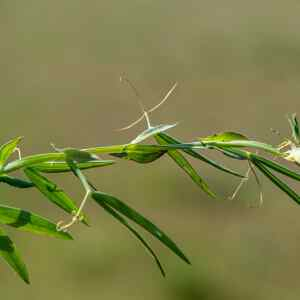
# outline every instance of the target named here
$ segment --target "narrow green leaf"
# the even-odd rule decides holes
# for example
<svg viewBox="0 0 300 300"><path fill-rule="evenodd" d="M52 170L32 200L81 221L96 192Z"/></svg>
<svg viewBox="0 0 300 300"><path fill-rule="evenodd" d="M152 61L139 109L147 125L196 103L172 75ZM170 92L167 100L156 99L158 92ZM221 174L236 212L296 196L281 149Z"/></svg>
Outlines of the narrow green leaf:
<svg viewBox="0 0 300 300"><path fill-rule="evenodd" d="M183 169L198 186L209 195L213 197L215 197L215 195L210 189L206 183L202 178L195 170L185 157L177 150L170 150L169 149L168 154L176 163L179 167ZM155 138L158 143L159 144L164 145L169 143L160 136L156 134Z"/></svg>
<svg viewBox="0 0 300 300"><path fill-rule="evenodd" d="M182 259L187 263L190 264L189 260L187 258L183 253L171 239L155 225L150 221L133 209L115 197L101 192L92 192L92 196L95 201L99 203L105 203L131 220L142 227L158 239L175 254Z"/></svg>
<svg viewBox="0 0 300 300"><path fill-rule="evenodd" d="M249 160L250 156L251 153L249 151L245 151L240 149L227 147L226 146L222 146L218 145L219 146L212 146L212 150L213 149L220 151L224 154L229 156L235 159L242 160Z"/></svg>
<svg viewBox="0 0 300 300"><path fill-rule="evenodd" d="M294 191L285 183L273 174L270 171L270 170L261 163L255 160L251 162L265 175L265 176L279 188L284 192L298 204L300 204L300 196Z"/></svg>
<svg viewBox="0 0 300 300"><path fill-rule="evenodd" d="M176 126L178 124L174 124L168 125L160 124L160 125L153 127L151 127L147 129L137 136L134 140L129 143L132 144L136 144L141 142L150 137L155 135L159 133L167 130L172 128Z"/></svg>
<svg viewBox="0 0 300 300"><path fill-rule="evenodd" d="M100 200L96 202L107 212L122 224L137 238L148 251L155 261L162 275L165 277L165 272L159 260L159 259L155 253L149 245L141 235L131 226L129 224L123 217L108 205L103 201Z"/></svg>
<svg viewBox="0 0 300 300"><path fill-rule="evenodd" d="M40 174L33 168L24 168L24 172L29 179L33 182L38 190L49 200L56 205L61 208L68 213L72 214L77 212L78 208L72 199L61 189L54 183L45 177ZM84 224L88 224L86 218L82 215Z"/></svg>
<svg viewBox="0 0 300 300"><path fill-rule="evenodd" d="M238 156L242 159L246 159L250 160L254 163L255 162L257 162L266 166L280 173L296 180L300 181L300 174L295 172L280 164L274 161L265 158L261 156L260 155L234 148L226 148L227 152ZM224 151L224 149L222 148L217 147L219 151Z"/></svg>
<svg viewBox="0 0 300 300"><path fill-rule="evenodd" d="M0 182L2 182L14 187L19 188L23 188L21 189L28 188L34 187L34 184L31 182L18 178L6 175L0 175Z"/></svg>
<svg viewBox="0 0 300 300"><path fill-rule="evenodd" d="M280 173L296 180L300 181L300 174L295 172L280 164L276 162L266 159L265 158L255 154L251 154L250 156L252 161L254 160L259 162L276 171Z"/></svg>
<svg viewBox="0 0 300 300"><path fill-rule="evenodd" d="M20 141L21 141L22 137L17 137L4 144L0 147L0 168L2 168L5 164L8 159L15 150Z"/></svg>
<svg viewBox="0 0 300 300"><path fill-rule="evenodd" d="M292 131L292 136L295 142L295 143L299 144L300 142L300 134L298 121L296 115L297 114L293 114L290 119L288 116L288 120Z"/></svg>
<svg viewBox="0 0 300 300"><path fill-rule="evenodd" d="M240 155L235 154L231 151L232 149L233 148L228 149L223 147L212 146L212 149L214 149L222 152L224 155L229 157L233 159L240 160L244 160L246 159L242 156L238 156Z"/></svg>
<svg viewBox="0 0 300 300"><path fill-rule="evenodd" d="M0 255L8 264L23 280L25 283L30 284L28 271L25 264L22 259L15 245L11 239L7 236L3 229L0 228Z"/></svg>
<svg viewBox="0 0 300 300"><path fill-rule="evenodd" d="M184 152L193 157L207 163L216 168L220 170L235 176L242 178L244 178L244 175L242 175L226 167L221 164L216 162L197 152L192 149L183 149ZM182 142L169 135L165 133L159 133L158 136L164 140L167 144L183 144Z"/></svg>
<svg viewBox="0 0 300 300"><path fill-rule="evenodd" d="M56 225L50 221L40 216L24 210L17 208L1 205L0 206L0 223L11 226L20 230L27 231L38 234L41 234L49 236L68 240L73 239L68 233L57 231Z"/></svg>
<svg viewBox="0 0 300 300"><path fill-rule="evenodd" d="M161 150L160 148L150 147L140 147L141 145L129 144L123 148L123 151L118 153L110 153L112 156L134 161L138 163L150 163L158 159L162 156L168 151L166 150Z"/></svg>
<svg viewBox="0 0 300 300"><path fill-rule="evenodd" d="M46 162L37 164L33 166L35 170L45 173L57 173L70 172L71 170L69 165L65 162L59 162L54 161L50 162ZM93 168L103 167L111 165L115 163L113 160L92 160L94 161L89 161L81 163L77 163L77 167L81 170Z"/></svg>

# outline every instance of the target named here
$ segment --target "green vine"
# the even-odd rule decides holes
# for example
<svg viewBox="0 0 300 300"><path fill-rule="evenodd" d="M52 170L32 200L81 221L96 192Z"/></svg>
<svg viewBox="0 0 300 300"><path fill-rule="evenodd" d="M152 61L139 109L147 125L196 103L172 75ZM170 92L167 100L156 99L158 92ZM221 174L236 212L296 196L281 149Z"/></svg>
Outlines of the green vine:
<svg viewBox="0 0 300 300"><path fill-rule="evenodd" d="M274 159L287 160L300 165L300 138L298 122L295 115L288 119L292 130L292 137L278 146L274 146L261 142L249 139L241 134L233 132L225 132L216 134L187 143L181 141L167 134L166 131L172 128L177 124L152 126L148 114L153 111L144 112L139 121L145 118L149 127L128 144L95 147L84 149L75 149L71 148L59 149L54 146L54 152L21 157L20 145L22 138L18 137L0 146L0 182L7 184L14 188L20 189L35 188L50 202L71 215L70 220L66 222L62 221L54 223L43 217L23 209L0 205L0 224L10 226L17 229L67 240L73 239L68 230L77 223L90 224L84 210L89 199L95 201L98 205L132 233L152 256L163 276L165 276L165 272L158 257L147 242L130 223L134 223L150 233L183 261L190 264L189 259L170 237L148 219L119 199L100 190L89 180L84 171L93 168L103 168L115 164L114 160L98 158L97 154L106 154L116 158L125 159L144 164L150 163L167 154L205 193L212 197L216 197L215 193L187 159L189 155L221 171L240 178L241 182L233 195L235 197L240 187L249 177L252 172L259 186L260 182L256 169L298 204L300 204L300 196L285 182L274 174L278 173L295 180L300 181L300 174L279 163ZM19 275L25 282L29 284L29 277L27 269L14 243L1 227L0 230L0 255ZM47 177L47 173L67 173L72 172L83 187L84 195L82 202L79 206L59 187ZM233 159L249 164L249 170L245 176L207 157L203 153L209 150L217 151ZM139 144L151 137L155 139L156 144ZM12 175L16 171L22 171L25 178L19 178ZM19 152L19 158L11 160L13 152ZM136 122L126 127L131 128ZM286 146L289 150L283 151ZM259 152L267 154L262 156Z"/></svg>

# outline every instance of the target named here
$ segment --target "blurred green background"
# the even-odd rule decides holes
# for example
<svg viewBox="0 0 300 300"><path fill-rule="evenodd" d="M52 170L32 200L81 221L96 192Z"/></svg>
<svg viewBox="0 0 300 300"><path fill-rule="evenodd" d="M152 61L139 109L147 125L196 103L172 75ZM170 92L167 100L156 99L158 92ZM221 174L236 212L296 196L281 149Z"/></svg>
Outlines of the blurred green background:
<svg viewBox="0 0 300 300"><path fill-rule="evenodd" d="M50 141L61 147L70 146L79 147L123 143L127 142L143 129L143 125L126 132L114 131L134 120L140 114L138 102L129 88L119 82L119 76L124 74L131 79L140 91L145 106L150 107L159 101L175 81L179 81L179 87L166 104L152 116L153 123L180 121L180 125L169 133L186 140L224 130L232 130L275 144L280 142L280 138L270 132L271 126L280 131L284 137L289 135L286 113L299 112L300 81L300 3L296 1L239 0L217 1L138 0L122 1L73 1L2 0L0 4L1 34L0 58L1 142L18 135L24 135L23 155L48 151ZM86 209L92 219L92 228L73 227L74 241L69 242L31 235L10 230L30 269L32 286L25 286L10 269L1 263L0 281L1 299L52 299L75 300L84 299L177 300L300 299L300 210L289 198L263 179L264 205L259 209L250 209L249 204L258 202L258 189L253 179L247 183L236 201L226 201L239 180L212 169L197 160L193 162L219 195L219 200L211 200L188 179L167 156L149 165L138 165L124 161L114 166L87 172L101 189L120 197L154 221L169 234L184 250L193 263L191 267L184 264L156 241L150 238L154 247L159 253L169 276L163 280L153 261L139 244L128 232L91 202ZM18 192L1 185L1 202L33 210L56 221L68 218L35 191ZM55 177L76 200L81 200L82 190L72 176L60 176ZM239 171L246 171L246 164L233 164L219 155L211 154Z"/></svg>

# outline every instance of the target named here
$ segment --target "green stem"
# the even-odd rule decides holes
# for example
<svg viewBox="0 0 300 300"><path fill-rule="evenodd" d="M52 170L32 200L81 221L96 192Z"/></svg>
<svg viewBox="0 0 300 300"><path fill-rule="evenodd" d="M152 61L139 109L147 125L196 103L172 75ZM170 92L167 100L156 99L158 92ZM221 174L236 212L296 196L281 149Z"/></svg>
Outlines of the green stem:
<svg viewBox="0 0 300 300"><path fill-rule="evenodd" d="M65 161L65 154L61 152L55 152L53 153L49 153L33 155L25 157L19 160L15 160L9 163L3 167L0 171L0 175L9 173L20 169L24 167L28 167L40 163L50 161ZM130 144L124 144L122 145L118 145L97 147L87 148L81 150L94 154L122 153L125 147ZM170 148L177 149L184 149L191 148L193 144L177 145L168 145L164 146L156 145L143 145L135 144L137 145L132 145L136 151L157 150L169 150Z"/></svg>

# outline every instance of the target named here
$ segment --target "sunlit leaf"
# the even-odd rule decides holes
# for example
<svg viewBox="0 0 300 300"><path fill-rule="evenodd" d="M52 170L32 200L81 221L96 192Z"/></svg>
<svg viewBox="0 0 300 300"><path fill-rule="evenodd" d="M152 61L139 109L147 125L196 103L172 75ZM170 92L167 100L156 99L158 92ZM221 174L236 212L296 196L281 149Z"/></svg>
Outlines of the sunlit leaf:
<svg viewBox="0 0 300 300"><path fill-rule="evenodd" d="M8 159L15 150L22 138L23 137L17 137L4 144L0 147L0 168L2 168L4 166Z"/></svg>
<svg viewBox="0 0 300 300"><path fill-rule="evenodd" d="M3 224L8 225L20 230L27 231L38 234L41 234L53 237L70 240L72 238L68 233L57 231L56 225L50 221L40 216L24 210L17 208L1 205L0 206L0 223Z"/></svg>
<svg viewBox="0 0 300 300"><path fill-rule="evenodd" d="M45 173L57 173L70 172L71 170L69 165L65 162L62 162L53 161L49 162L46 162L37 164L33 166L35 170ZM113 160L92 160L94 161L90 161L79 163L77 163L77 167L82 170L87 169L94 168L103 167L111 165L115 163Z"/></svg>
<svg viewBox="0 0 300 300"><path fill-rule="evenodd" d="M208 142L227 142L234 141L247 140L249 139L245 136L239 133L233 132L224 132L220 133L217 133L213 135L207 136L202 138L198 138L201 140L199 141Z"/></svg>
<svg viewBox="0 0 300 300"><path fill-rule="evenodd" d="M207 184L202 178L195 170L185 157L177 150L170 150L169 149L168 154L176 163L179 167L183 169L198 186L209 195L213 197L215 197L215 195L210 189ZM168 140L167 142L162 136L156 135L155 138L158 143L162 145L167 144L168 144Z"/></svg>
<svg viewBox="0 0 300 300"><path fill-rule="evenodd" d="M150 254L152 256L161 272L162 275L165 276L165 272L159 260L159 259L155 253L149 245L141 235L131 226L129 224L123 217L112 208L103 201L99 200L96 202L106 211L117 220L122 224L140 241Z"/></svg>
<svg viewBox="0 0 300 300"><path fill-rule="evenodd" d="M183 149L182 151L195 158L207 163L216 168L220 170L238 177L243 178L244 176L235 171L228 168L219 163L216 162L197 152L192 149ZM164 140L167 144L183 144L182 142L169 135L165 133L159 133L158 136Z"/></svg>
<svg viewBox="0 0 300 300"><path fill-rule="evenodd" d="M96 202L105 203L134 222L142 227L158 239L175 254L182 259L187 263L190 264L189 260L187 258L183 253L171 239L155 225L150 221L133 209L115 197L101 192L92 192L92 196Z"/></svg>
<svg viewBox="0 0 300 300"><path fill-rule="evenodd" d="M5 183L11 186L18 188L23 188L21 189L34 187L33 183L19 178L6 175L0 175L0 182Z"/></svg>
<svg viewBox="0 0 300 300"><path fill-rule="evenodd" d="M132 141L129 143L134 144L139 143L144 140L152 136L156 135L156 134L167 130L172 128L176 126L177 124L166 125L162 124L154 127L151 127L147 129L140 134Z"/></svg>
<svg viewBox="0 0 300 300"><path fill-rule="evenodd" d="M47 178L38 173L35 169L31 168L25 168L24 172L29 179L33 182L38 190L49 200L56 205L61 208L68 213L76 213L78 210L78 208L72 199L61 189L54 183ZM83 220L86 224L87 222L86 217L85 218L82 214Z"/></svg>
<svg viewBox="0 0 300 300"><path fill-rule="evenodd" d="M17 274L28 284L30 283L29 280L29 275L26 266L21 257L15 245L12 240L8 237L4 230L0 228L0 255Z"/></svg>

